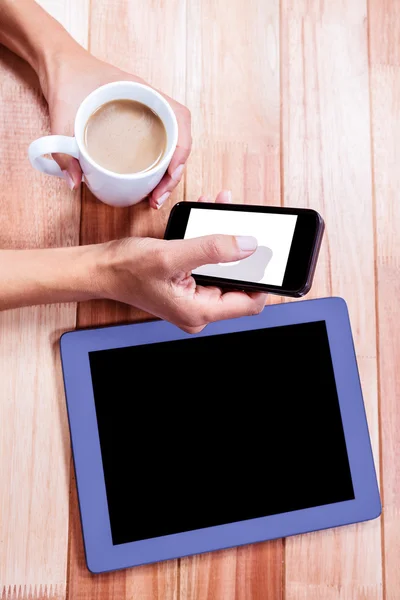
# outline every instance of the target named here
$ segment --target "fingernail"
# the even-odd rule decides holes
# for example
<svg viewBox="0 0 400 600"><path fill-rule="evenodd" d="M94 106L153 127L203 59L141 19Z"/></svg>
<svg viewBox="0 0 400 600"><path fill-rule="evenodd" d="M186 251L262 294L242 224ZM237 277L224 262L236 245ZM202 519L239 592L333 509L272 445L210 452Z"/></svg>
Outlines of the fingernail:
<svg viewBox="0 0 400 600"><path fill-rule="evenodd" d="M252 251L256 249L258 245L258 243L256 238L252 236L236 236L236 240L239 247L242 251Z"/></svg>
<svg viewBox="0 0 400 600"><path fill-rule="evenodd" d="M157 209L161 208L161 207L164 203L169 197L170 196L170 192L165 192L161 197L157 199L156 203L157 207Z"/></svg>
<svg viewBox="0 0 400 600"><path fill-rule="evenodd" d="M182 164L178 166L171 176L171 178L175 181L179 181L183 173L184 165Z"/></svg>
<svg viewBox="0 0 400 600"><path fill-rule="evenodd" d="M63 172L65 180L70 190L73 190L75 186L74 182L67 170L65 170L61 171Z"/></svg>
<svg viewBox="0 0 400 600"><path fill-rule="evenodd" d="M232 203L232 192L230 190L226 190L223 192L224 196L224 202L228 203Z"/></svg>

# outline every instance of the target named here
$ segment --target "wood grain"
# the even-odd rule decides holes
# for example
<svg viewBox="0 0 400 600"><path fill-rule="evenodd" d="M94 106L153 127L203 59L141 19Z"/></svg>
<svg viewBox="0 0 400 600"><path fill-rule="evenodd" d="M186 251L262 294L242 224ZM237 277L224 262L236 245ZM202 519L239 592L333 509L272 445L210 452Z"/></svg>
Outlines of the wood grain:
<svg viewBox="0 0 400 600"><path fill-rule="evenodd" d="M194 146L185 182L160 212L150 211L145 203L128 210L107 208L83 190L81 243L96 242L132 234L162 235L171 204L184 197L192 200L204 193L213 196L222 188L232 189L235 202L279 204L317 208L326 220L326 234L311 296L341 295L348 301L376 465L381 478L384 507L383 520L307 535L271 543L253 545L100 576L90 575L85 566L68 434L58 352L59 334L75 326L75 305L36 307L0 314L0 599L117 600L251 600L398 600L400 587L398 560L400 553L400 392L399 365L400 223L400 6L396 0L251 0L247 1L177 0L145 2L98 0L90 4L89 0L41 0L41 4L63 23L75 38L99 57L145 78L152 84L189 106L192 112ZM0 247L27 248L76 244L79 239L80 197L67 191L59 181L34 172L27 161L28 142L48 131L47 111L33 72L20 60L0 47ZM149 316L114 302L83 303L79 308L79 326L143 319Z"/></svg>
<svg viewBox="0 0 400 600"><path fill-rule="evenodd" d="M365 1L357 0L329 3L312 0L302 1L282 0L281 60L282 78L284 177L284 205L307 206L319 210L326 222L326 236L313 290L313 296L340 295L348 302L376 465L379 468L377 377L375 325L374 234L371 174L368 56ZM369 523L286 539L286 598L299 600L378 599L382 597L381 539L380 520Z"/></svg>
<svg viewBox="0 0 400 600"><path fill-rule="evenodd" d="M380 412L382 436L381 440L382 490L384 503L383 524L383 548L384 582L387 600L397 600L400 588L399 558L400 554L400 473L399 469L400 449L400 339L398 333L398 325L400 321L400 242L399 238L400 224L400 204L399 200L400 180L400 6L396 0L380 1L370 0L369 7L371 108L376 229L376 257L378 324Z"/></svg>
<svg viewBox="0 0 400 600"><path fill-rule="evenodd" d="M279 91L279 1L256 0L245 4L223 0L192 0L188 2L187 93L187 104L193 114L193 135L194 145L187 178L186 198L192 200L204 193L214 197L220 189L232 189L234 202L257 204L280 204L280 116ZM180 599L201 600L221 598L225 600L264 599L279 600L283 595L282 578L283 545L280 541L181 559Z"/></svg>
<svg viewBox="0 0 400 600"><path fill-rule="evenodd" d="M282 578L282 543L273 542L251 545L182 559L181 564L180 589L180 598L187 600L209 599L238 600L278 600L283 597Z"/></svg>
<svg viewBox="0 0 400 600"><path fill-rule="evenodd" d="M20 598L65 598L68 533L68 513L70 456L68 430L58 349L58 339L62 332L75 326L76 306L71 304L10 311L0 314L0 421L1 425L0 446L0 597L9 600ZM35 75L25 63L1 47L0 52L0 154L0 248L34 248L77 244L79 240L79 194L71 194L60 180L37 174L29 165L27 149L30 142L48 132L47 110ZM47 0L41 3L67 26L70 32L83 44L86 38L85 2L71 1L68 6Z"/></svg>
<svg viewBox="0 0 400 600"><path fill-rule="evenodd" d="M100 0L92 4L90 19L90 51L96 56L144 79L150 84L180 101L185 103L186 47L185 0L170 0L166 3L136 3L123 1ZM177 577L178 561L107 574L97 577L91 576L86 570L79 519L79 514L74 487L76 482L72 481L70 542L68 588L68 599L81 600L95 597L99 600L120 600L135 598L143 600L168 600L177 598ZM81 244L94 243L134 235L163 236L171 204L182 198L184 188L182 184L159 212L149 208L146 202L129 209L113 208L100 203L85 189L82 203ZM149 315L124 305L104 301L84 304L79 307L78 327L98 324L141 320Z"/></svg>
<svg viewBox="0 0 400 600"><path fill-rule="evenodd" d="M188 18L187 79L187 104L193 114L193 146L187 182L187 199L196 200L200 194L208 194L214 197L223 188L232 189L234 201L256 204L280 204L280 145L279 70L279 4L277 0L254 0L247 5L245 10L240 2L191 0L188 4Z"/></svg>

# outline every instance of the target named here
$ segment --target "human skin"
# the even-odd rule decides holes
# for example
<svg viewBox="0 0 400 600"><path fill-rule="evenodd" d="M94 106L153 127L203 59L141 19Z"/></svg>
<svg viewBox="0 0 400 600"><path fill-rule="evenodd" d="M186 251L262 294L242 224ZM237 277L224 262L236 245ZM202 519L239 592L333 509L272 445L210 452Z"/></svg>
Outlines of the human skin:
<svg viewBox="0 0 400 600"><path fill-rule="evenodd" d="M30 305L81 301L103 298L111 299L134 306L177 325L186 331L194 333L204 328L209 322L259 313L265 305L265 294L234 292L223 293L218 287L198 286L191 274L192 270L205 264L236 261L249 256L256 250L257 242L253 237L213 235L189 240L163 240L133 237L95 245L61 248L26 250L0 250L0 311ZM134 81L141 80L93 57L76 43L61 25L32 0L0 0L0 42L27 61L37 73L45 97L48 102L52 133L71 135L76 111L83 98L95 88L107 82L129 78ZM190 115L186 108L167 97L177 117L179 129L178 146L166 175L154 191L149 201L152 208L159 208L180 180L191 146ZM66 181L72 189L81 182L81 173L78 161L64 156L55 156L64 172ZM216 202L230 202L231 193L223 190L216 198Z"/></svg>

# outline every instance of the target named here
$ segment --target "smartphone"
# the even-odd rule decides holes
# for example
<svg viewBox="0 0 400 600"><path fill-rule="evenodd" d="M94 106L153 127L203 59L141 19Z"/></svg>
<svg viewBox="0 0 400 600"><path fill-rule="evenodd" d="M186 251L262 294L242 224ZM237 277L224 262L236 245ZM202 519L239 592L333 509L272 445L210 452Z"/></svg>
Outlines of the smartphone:
<svg viewBox="0 0 400 600"><path fill-rule="evenodd" d="M235 262L206 265L193 270L192 275L200 285L215 285L222 288L249 291L266 292L285 296L298 297L304 296L311 287L324 230L324 223L320 214L314 210L239 204L217 204L198 202L180 202L172 208L166 228L164 239L187 239L216 233L233 235L254 236L258 242L258 247L252 256Z"/></svg>

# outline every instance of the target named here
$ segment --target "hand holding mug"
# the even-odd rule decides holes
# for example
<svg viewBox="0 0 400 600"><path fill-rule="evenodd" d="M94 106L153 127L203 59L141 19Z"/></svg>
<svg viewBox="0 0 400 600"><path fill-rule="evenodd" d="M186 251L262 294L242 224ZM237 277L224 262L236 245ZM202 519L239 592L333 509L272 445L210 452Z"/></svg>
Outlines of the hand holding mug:
<svg viewBox="0 0 400 600"><path fill-rule="evenodd" d="M74 124L77 111L83 100L93 91L99 87L109 83L120 81L130 81L145 85L143 80L95 58L77 45L73 50L69 49L67 56L55 56L50 64L39 74L41 85L49 106L51 133L69 136L74 135ZM160 181L153 190L149 198L150 206L154 208L159 208L180 181L191 147L191 132L190 113L187 108L165 95L159 94L167 101L176 117L178 134L176 147L170 160L167 170ZM71 189L77 187L80 183L82 176L81 166L77 159L63 154L54 153L53 157L61 168L63 176Z"/></svg>

